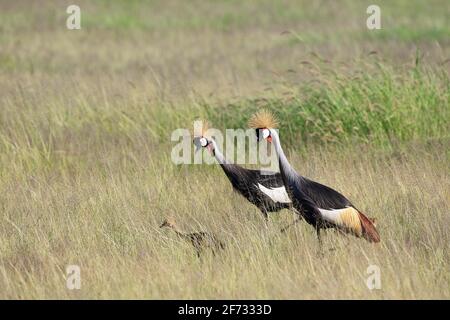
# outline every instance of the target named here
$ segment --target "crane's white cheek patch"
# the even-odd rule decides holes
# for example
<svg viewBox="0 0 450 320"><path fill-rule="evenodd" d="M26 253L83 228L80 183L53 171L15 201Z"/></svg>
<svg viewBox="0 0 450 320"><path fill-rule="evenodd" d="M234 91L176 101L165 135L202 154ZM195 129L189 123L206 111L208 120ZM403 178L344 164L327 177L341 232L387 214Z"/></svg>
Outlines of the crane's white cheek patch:
<svg viewBox="0 0 450 320"><path fill-rule="evenodd" d="M351 207L345 207L347 208L328 210L319 208L320 213L322 214L322 218L327 221L335 224L338 226L344 227L350 229L357 234L360 235L362 234L362 227L359 216L359 212L355 209Z"/></svg>
<svg viewBox="0 0 450 320"><path fill-rule="evenodd" d="M257 185L261 192L265 194L275 202L284 203L290 203L291 201L286 191L285 187L269 188L267 188L259 183Z"/></svg>

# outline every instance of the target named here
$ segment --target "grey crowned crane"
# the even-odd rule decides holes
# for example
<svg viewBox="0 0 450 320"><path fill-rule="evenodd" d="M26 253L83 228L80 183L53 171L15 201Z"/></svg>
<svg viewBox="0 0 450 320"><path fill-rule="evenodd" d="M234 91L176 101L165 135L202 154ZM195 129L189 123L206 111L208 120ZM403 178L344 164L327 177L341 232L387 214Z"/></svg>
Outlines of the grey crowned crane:
<svg viewBox="0 0 450 320"><path fill-rule="evenodd" d="M246 169L238 165L228 162L218 147L215 140L211 137L205 136L207 126L204 124L201 136L195 136L193 141L197 149L206 148L216 159L221 166L224 172L231 183L234 190L236 191L257 207L263 213L266 223L268 220L268 212L277 212L285 208L292 208L290 200L283 183L280 173L268 171Z"/></svg>
<svg viewBox="0 0 450 320"><path fill-rule="evenodd" d="M224 243L217 239L217 237L213 234L201 231L202 232L185 233L179 230L178 226L173 218L168 218L163 221L160 227L161 228L167 227L172 229L177 235L179 237L191 243L195 249L196 253L199 259L204 249L210 249L214 255L220 250L226 249Z"/></svg>
<svg viewBox="0 0 450 320"><path fill-rule="evenodd" d="M380 238L379 234L374 224L374 220L370 219L360 211L343 195L331 188L302 176L295 171L289 163L281 146L279 135L275 129L277 125L277 121L269 111L263 110L253 115L249 122L250 127L256 129L257 141L266 140L270 143L273 143L278 156L280 172L285 186L294 207L300 213L307 223L315 227L319 241L321 243L320 233L320 229L335 228L343 232L351 234L357 237L361 237L371 242L379 242Z"/></svg>

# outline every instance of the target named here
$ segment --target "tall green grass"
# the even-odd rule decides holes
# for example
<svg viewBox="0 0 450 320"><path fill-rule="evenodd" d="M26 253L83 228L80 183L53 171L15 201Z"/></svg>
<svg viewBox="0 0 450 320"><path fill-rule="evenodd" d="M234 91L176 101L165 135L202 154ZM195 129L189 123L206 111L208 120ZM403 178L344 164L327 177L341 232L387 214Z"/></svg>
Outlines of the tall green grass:
<svg viewBox="0 0 450 320"><path fill-rule="evenodd" d="M5 97L0 114L0 150L3 157L17 164L23 163L33 169L33 162L50 170L59 164L69 165L73 162L90 163L83 155L87 152L99 156L106 150L120 146L124 148L135 146L144 141L151 145L168 149L172 144L170 137L172 131L178 128L192 129L193 121L198 118L207 118L217 129L236 128L247 128L247 121L252 114L263 107L272 110L280 120L280 130L284 145L288 148L330 144L346 146L356 143L382 147L388 147L412 141L448 140L450 129L450 91L448 73L419 67L398 73L386 66L379 65L369 73L356 72L350 75L327 73L317 77L318 81L285 88L288 94L270 94L266 97L246 99L239 98L235 102L225 104L199 96L189 101L178 103L167 102L160 99L149 104L145 93L129 100L104 96L94 97L77 90L73 92L76 98L53 96L51 100L43 101L38 93L24 93L19 86L13 98Z"/></svg>
<svg viewBox="0 0 450 320"><path fill-rule="evenodd" d="M308 144L315 143L336 143L340 144L359 143L368 143L381 146L406 141L449 137L450 127L450 84L448 74L442 70L433 70L417 67L402 73L395 72L392 68L378 64L371 73L359 71L356 75L328 74L320 76L317 83L306 83L297 88L290 88L289 96L263 99L250 99L216 108L204 107L208 116L218 127L229 128L246 127L246 122L252 113L261 108L272 110L280 120L280 128L284 143L293 146L299 142Z"/></svg>

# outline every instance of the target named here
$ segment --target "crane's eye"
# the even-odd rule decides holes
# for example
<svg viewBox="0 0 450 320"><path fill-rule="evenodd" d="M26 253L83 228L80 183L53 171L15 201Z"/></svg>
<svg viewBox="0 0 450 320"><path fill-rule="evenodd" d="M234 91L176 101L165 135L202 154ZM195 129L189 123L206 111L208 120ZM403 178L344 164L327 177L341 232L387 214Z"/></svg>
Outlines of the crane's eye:
<svg viewBox="0 0 450 320"><path fill-rule="evenodd" d="M263 139L267 139L270 135L270 131L267 129L263 129L262 132Z"/></svg>
<svg viewBox="0 0 450 320"><path fill-rule="evenodd" d="M206 138L202 137L201 139L200 137L200 143L202 147L206 147L208 144L208 140Z"/></svg>

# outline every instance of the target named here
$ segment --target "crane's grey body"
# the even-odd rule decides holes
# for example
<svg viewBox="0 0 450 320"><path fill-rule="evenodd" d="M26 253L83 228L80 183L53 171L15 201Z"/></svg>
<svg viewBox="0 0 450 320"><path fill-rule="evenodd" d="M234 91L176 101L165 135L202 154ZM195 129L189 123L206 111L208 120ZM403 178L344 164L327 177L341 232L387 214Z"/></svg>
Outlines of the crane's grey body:
<svg viewBox="0 0 450 320"><path fill-rule="evenodd" d="M286 208L291 208L291 201L287 193L280 173L268 171L247 169L235 164L229 163L223 155L217 145L215 141L211 139L207 142L212 144L211 151L214 156L222 168L225 174L231 183L234 190L240 194L257 207L258 207L267 220L269 212L276 212Z"/></svg>

